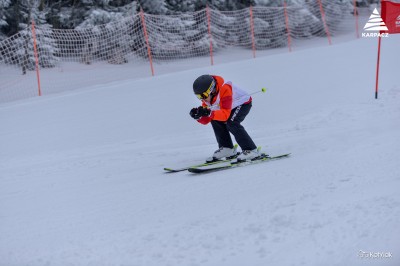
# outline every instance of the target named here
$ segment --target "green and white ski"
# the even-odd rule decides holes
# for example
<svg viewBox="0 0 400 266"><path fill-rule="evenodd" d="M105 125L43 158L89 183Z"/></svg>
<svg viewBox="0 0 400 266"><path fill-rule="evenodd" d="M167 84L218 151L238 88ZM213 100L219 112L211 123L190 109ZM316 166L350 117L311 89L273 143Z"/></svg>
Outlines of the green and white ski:
<svg viewBox="0 0 400 266"><path fill-rule="evenodd" d="M262 154L261 156L254 160L250 161L241 161L231 160L226 162L222 162L217 164L211 165L203 165L191 167L187 169L189 172L194 173L206 173L230 169L238 167L244 166L261 163L264 162L286 158L290 156L290 153L286 153L288 154L284 154L273 156L269 156L265 154Z"/></svg>
<svg viewBox="0 0 400 266"><path fill-rule="evenodd" d="M207 162L199 164L186 166L182 167L173 168L169 168L167 167L163 170L169 173L172 173L184 171L190 169L188 168L193 168L206 166L218 164L223 163L230 162L236 158L240 153L239 152L235 155L221 160L210 161L212 162ZM238 145L239 144L235 144L234 147L235 151L237 149Z"/></svg>
<svg viewBox="0 0 400 266"><path fill-rule="evenodd" d="M175 168L167 168L169 167L164 168L165 171L171 173L179 172L189 170L187 169L193 168L209 166L212 166L223 163L230 163L230 162L235 159L233 157L232 159L220 160L215 161L211 162L207 162L200 164L188 166L181 167Z"/></svg>

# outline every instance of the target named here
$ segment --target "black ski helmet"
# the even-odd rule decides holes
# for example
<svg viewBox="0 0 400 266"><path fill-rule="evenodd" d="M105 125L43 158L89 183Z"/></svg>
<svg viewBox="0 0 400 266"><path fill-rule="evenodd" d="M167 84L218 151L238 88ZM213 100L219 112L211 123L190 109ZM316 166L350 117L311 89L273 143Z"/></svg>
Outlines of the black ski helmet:
<svg viewBox="0 0 400 266"><path fill-rule="evenodd" d="M204 94L208 96L210 94L214 92L215 92L215 88L216 82L214 78L210 75L206 74L207 75L202 75L197 78L194 82L193 84L193 88L194 94L198 95L202 95Z"/></svg>

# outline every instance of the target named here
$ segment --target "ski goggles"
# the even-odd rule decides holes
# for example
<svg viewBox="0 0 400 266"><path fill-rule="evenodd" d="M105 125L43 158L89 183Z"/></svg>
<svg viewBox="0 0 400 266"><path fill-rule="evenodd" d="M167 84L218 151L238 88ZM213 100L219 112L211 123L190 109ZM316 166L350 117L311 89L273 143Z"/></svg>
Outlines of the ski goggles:
<svg viewBox="0 0 400 266"><path fill-rule="evenodd" d="M215 86L215 81L211 81L213 82L211 83L209 88L204 92L200 94L196 94L196 97L201 100L203 100L207 98L214 92Z"/></svg>

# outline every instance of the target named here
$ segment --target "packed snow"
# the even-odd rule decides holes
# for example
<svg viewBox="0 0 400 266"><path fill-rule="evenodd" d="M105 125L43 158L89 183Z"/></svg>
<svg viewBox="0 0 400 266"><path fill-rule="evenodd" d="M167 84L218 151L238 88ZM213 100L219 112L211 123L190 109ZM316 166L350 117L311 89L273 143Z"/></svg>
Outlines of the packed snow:
<svg viewBox="0 0 400 266"><path fill-rule="evenodd" d="M354 41L222 64L139 79L123 80L67 92L0 104L0 266L120 265L133 266L232 266L299 265L316 266L371 265L400 266L400 171L399 162L400 140L400 86L397 75L399 58L398 47L400 36L392 35L382 41L379 99L374 98L377 39L361 38ZM199 104L191 89L195 77L207 73L220 75L253 93L267 87L267 92L254 94L253 108L243 124L262 151L272 155L290 152L291 158L202 175L185 172L166 174L162 168L194 164L204 161L217 147L211 127L199 124L189 116L189 110Z"/></svg>

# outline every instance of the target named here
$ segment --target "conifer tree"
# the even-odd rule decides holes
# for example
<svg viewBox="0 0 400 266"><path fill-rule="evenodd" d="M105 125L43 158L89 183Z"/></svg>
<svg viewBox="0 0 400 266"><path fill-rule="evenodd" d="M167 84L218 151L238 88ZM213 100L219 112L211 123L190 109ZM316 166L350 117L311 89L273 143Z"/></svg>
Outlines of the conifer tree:
<svg viewBox="0 0 400 266"><path fill-rule="evenodd" d="M44 9L44 1L26 0L16 0L14 3L14 10L19 12L17 16L15 16L14 26L19 30L19 36L13 40L16 49L14 52L14 57L18 59L18 63L21 67L23 74L26 74L26 70L35 70L35 60L33 36L33 30L35 30L36 40L36 47L38 54L39 66L44 67L54 67L58 59L55 55L57 52L57 45L51 34L52 26L47 23L45 17L46 13ZM34 22L35 28L31 27Z"/></svg>
<svg viewBox="0 0 400 266"><path fill-rule="evenodd" d="M162 15L167 13L167 4L165 0L137 0L139 5L139 8L142 8L145 13L152 14Z"/></svg>
<svg viewBox="0 0 400 266"><path fill-rule="evenodd" d="M8 7L10 6L11 2L10 0L0 0L0 41L1 41L6 38L5 29L5 28L9 26L7 19Z"/></svg>
<svg viewBox="0 0 400 266"><path fill-rule="evenodd" d="M171 11L174 13L179 12L192 12L196 11L196 2L199 2L195 0L166 0L166 7Z"/></svg>

